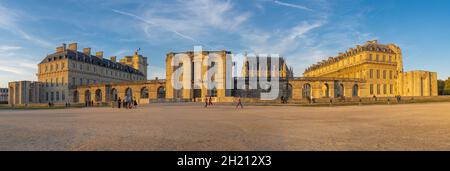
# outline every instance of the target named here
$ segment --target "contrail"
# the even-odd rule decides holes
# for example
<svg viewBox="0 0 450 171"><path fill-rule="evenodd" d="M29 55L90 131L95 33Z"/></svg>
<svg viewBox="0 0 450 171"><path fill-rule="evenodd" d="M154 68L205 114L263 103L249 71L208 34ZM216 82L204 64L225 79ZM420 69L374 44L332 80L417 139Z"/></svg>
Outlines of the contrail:
<svg viewBox="0 0 450 171"><path fill-rule="evenodd" d="M300 9L309 11L313 11L313 10L304 6L294 4L278 1L279 0L274 0L273 2L279 5L290 7Z"/></svg>
<svg viewBox="0 0 450 171"><path fill-rule="evenodd" d="M134 14L118 10L114 9L110 9L114 12L123 15L129 16L134 18L147 24L151 25L158 26L177 35L185 39L187 39L196 43L198 43L206 47L210 47L209 48L211 47L189 36L183 34L175 30L170 29L162 26L160 26L155 23L149 21L141 17Z"/></svg>

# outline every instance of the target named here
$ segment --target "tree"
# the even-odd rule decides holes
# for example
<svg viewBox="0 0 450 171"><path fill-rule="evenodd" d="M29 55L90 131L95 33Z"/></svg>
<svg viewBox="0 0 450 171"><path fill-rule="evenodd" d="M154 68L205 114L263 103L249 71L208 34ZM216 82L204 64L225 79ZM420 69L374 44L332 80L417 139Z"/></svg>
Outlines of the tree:
<svg viewBox="0 0 450 171"><path fill-rule="evenodd" d="M450 78L446 80L445 83L443 91L443 95L450 95Z"/></svg>
<svg viewBox="0 0 450 171"><path fill-rule="evenodd" d="M444 92L445 85L446 81L442 80L438 80L438 95L445 95Z"/></svg>

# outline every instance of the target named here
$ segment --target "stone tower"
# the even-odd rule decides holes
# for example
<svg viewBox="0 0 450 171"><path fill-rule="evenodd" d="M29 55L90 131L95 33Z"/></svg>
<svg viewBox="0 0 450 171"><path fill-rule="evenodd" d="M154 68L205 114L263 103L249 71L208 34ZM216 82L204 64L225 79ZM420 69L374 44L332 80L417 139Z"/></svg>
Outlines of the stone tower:
<svg viewBox="0 0 450 171"><path fill-rule="evenodd" d="M138 51L135 51L133 55L134 56L125 56L122 60L121 58L120 63L130 66L140 71L144 74L144 78L147 79L147 69L148 65L147 61L147 57L145 57L139 54Z"/></svg>

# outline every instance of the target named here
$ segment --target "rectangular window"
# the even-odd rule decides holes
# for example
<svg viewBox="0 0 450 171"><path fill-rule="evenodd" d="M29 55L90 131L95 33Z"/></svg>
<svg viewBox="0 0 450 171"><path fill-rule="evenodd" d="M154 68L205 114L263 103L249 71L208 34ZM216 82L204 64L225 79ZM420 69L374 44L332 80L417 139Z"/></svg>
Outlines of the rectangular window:
<svg viewBox="0 0 450 171"><path fill-rule="evenodd" d="M377 70L377 79L380 79L380 70Z"/></svg>
<svg viewBox="0 0 450 171"><path fill-rule="evenodd" d="M379 61L379 56L380 55L376 54L376 61Z"/></svg>
<svg viewBox="0 0 450 171"><path fill-rule="evenodd" d="M389 56L389 62L392 62L392 56Z"/></svg>
<svg viewBox="0 0 450 171"><path fill-rule="evenodd" d="M51 96L50 94L51 101L54 101L54 92L51 92Z"/></svg>
<svg viewBox="0 0 450 171"><path fill-rule="evenodd" d="M383 79L384 79L388 78L386 76L386 70L383 70Z"/></svg>
<svg viewBox="0 0 450 171"><path fill-rule="evenodd" d="M383 86L383 94L387 94L387 85L385 83Z"/></svg>
<svg viewBox="0 0 450 171"><path fill-rule="evenodd" d="M383 55L383 59L382 59L384 63L386 60L386 55Z"/></svg>
<svg viewBox="0 0 450 171"><path fill-rule="evenodd" d="M49 101L49 94L50 93L46 92L46 101Z"/></svg>
<svg viewBox="0 0 450 171"><path fill-rule="evenodd" d="M370 77L372 80L373 76L373 69L370 69Z"/></svg>
<svg viewBox="0 0 450 171"><path fill-rule="evenodd" d="M65 98L65 94L63 90L62 95L62 99L64 102Z"/></svg>
<svg viewBox="0 0 450 171"><path fill-rule="evenodd" d="M56 101L59 101L59 92L56 92Z"/></svg>
<svg viewBox="0 0 450 171"><path fill-rule="evenodd" d="M389 74L389 79L392 79L393 71L390 71Z"/></svg>
<svg viewBox="0 0 450 171"><path fill-rule="evenodd" d="M374 94L374 88L373 90L374 86L373 84L370 84L370 94Z"/></svg>
<svg viewBox="0 0 450 171"><path fill-rule="evenodd" d="M83 85L83 79L81 77L79 80L79 85Z"/></svg>
<svg viewBox="0 0 450 171"><path fill-rule="evenodd" d="M390 94L393 94L393 86L394 85L390 84Z"/></svg>
<svg viewBox="0 0 450 171"><path fill-rule="evenodd" d="M60 85L59 84L59 78L56 78L56 86Z"/></svg>

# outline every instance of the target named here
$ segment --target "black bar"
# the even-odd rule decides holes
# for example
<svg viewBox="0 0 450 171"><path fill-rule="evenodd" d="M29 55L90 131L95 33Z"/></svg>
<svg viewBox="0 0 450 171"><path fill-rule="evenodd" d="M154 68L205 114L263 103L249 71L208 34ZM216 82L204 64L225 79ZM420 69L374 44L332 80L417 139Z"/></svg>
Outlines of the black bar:
<svg viewBox="0 0 450 171"><path fill-rule="evenodd" d="M142 168L145 170L155 168L179 169L190 168L224 168L228 169L235 168L276 169L281 168L307 168L312 167L318 169L333 168L331 169L344 168L357 168L362 165L366 168L377 168L381 169L391 166L398 166L404 168L413 168L422 167L426 168L440 166L448 167L450 162L450 152L236 152L178 152L172 152L0 152L0 159L2 166L25 167L31 166L35 167L52 168L57 168L61 166L75 168L95 167L98 168L121 168L125 169L138 168ZM197 158L197 164L203 164L201 158L211 158L209 165L185 165L185 161L195 161L189 158ZM179 165L181 160L183 165Z"/></svg>

